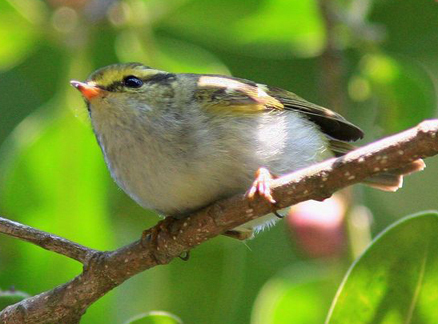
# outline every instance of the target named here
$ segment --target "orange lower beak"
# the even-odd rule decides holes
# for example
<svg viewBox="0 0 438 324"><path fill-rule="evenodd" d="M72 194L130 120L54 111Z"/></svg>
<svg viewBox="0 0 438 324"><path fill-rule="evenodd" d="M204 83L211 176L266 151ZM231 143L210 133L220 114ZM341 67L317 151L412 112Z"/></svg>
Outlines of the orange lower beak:
<svg viewBox="0 0 438 324"><path fill-rule="evenodd" d="M92 84L72 80L70 83L72 86L79 90L82 94L88 101L102 93L102 90L96 86Z"/></svg>

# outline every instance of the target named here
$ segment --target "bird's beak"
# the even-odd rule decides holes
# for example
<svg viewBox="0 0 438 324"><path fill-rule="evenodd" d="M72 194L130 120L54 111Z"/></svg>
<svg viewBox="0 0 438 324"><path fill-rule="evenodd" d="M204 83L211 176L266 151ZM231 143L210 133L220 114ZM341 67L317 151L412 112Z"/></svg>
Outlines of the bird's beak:
<svg viewBox="0 0 438 324"><path fill-rule="evenodd" d="M102 89L98 88L93 82L81 82L73 80L69 82L71 83L70 84L81 92L84 97L89 101L93 98L97 96L102 93Z"/></svg>

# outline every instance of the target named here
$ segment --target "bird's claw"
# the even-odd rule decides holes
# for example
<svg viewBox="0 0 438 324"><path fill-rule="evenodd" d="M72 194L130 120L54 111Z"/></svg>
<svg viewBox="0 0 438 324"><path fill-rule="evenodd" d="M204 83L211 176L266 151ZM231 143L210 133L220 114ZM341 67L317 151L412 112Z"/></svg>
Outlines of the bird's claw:
<svg viewBox="0 0 438 324"><path fill-rule="evenodd" d="M152 244L153 246L157 246L157 241L158 237L161 232L170 233L169 228L169 226L176 220L172 217L166 217L166 218L158 222L154 227L147 229L142 232L141 241L142 245L144 246L148 244Z"/></svg>
<svg viewBox="0 0 438 324"><path fill-rule="evenodd" d="M272 181L274 177L267 169L262 167L257 170L255 176L256 178L247 194L248 198L254 199L255 195L257 194L266 199L270 204L276 204L275 200L272 196L270 186Z"/></svg>
<svg viewBox="0 0 438 324"><path fill-rule="evenodd" d="M274 211L273 214L280 219L282 219L286 216L284 215L283 215L276 211Z"/></svg>
<svg viewBox="0 0 438 324"><path fill-rule="evenodd" d="M148 229L143 231L141 238L141 243L143 247L152 247L153 250L157 251L159 250L158 245L158 238L161 232L170 235L171 228L170 227L175 220L175 218L171 217L167 217L156 224L154 227ZM179 258L184 261L188 261L190 257L190 252L186 251L181 254ZM160 261L158 256L156 255L157 260Z"/></svg>
<svg viewBox="0 0 438 324"><path fill-rule="evenodd" d="M183 252L180 256L179 254L179 258L183 261L188 261L190 258L190 251L187 251Z"/></svg>

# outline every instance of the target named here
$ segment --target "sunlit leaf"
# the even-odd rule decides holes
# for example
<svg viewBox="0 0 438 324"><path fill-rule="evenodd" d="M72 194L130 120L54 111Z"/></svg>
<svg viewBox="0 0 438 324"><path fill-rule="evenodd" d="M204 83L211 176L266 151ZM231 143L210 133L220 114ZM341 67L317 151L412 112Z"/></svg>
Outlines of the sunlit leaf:
<svg viewBox="0 0 438 324"><path fill-rule="evenodd" d="M179 318L172 314L166 312L158 311L148 313L139 315L127 321L125 324L183 324L181 320Z"/></svg>
<svg viewBox="0 0 438 324"><path fill-rule="evenodd" d="M314 56L322 52L325 42L325 32L322 20L317 6L317 2L312 0L295 0L287 1L272 0L266 1L263 6L259 7L256 13L245 18L236 23L235 27L234 34L243 43L259 43L260 45L285 44L286 48L290 48L296 55L303 56Z"/></svg>
<svg viewBox="0 0 438 324"><path fill-rule="evenodd" d="M425 324L433 324L438 323L438 314L436 307L438 300L438 214L434 212L428 212L406 218L386 230L378 236L364 253L352 266L338 292L326 323L330 324L353 323L357 324L374 323L397 324L401 323L410 324L418 323Z"/></svg>
<svg viewBox="0 0 438 324"><path fill-rule="evenodd" d="M115 46L116 53L120 61L124 62L134 61L143 62L147 65L175 72L208 73L229 74L229 71L224 64L220 62L218 58L206 50L198 46L175 39L164 37L156 37L154 40L146 39L140 34L129 31L118 34ZM155 44L151 44L152 40Z"/></svg>
<svg viewBox="0 0 438 324"><path fill-rule="evenodd" d="M167 68L174 72L207 73L230 74L228 68L216 57L211 53L193 44L185 43L185 42L173 39L161 37L157 41L157 46L160 51L160 63Z"/></svg>
<svg viewBox="0 0 438 324"><path fill-rule="evenodd" d="M297 324L318 323L322 323L328 311L331 299L335 292L334 280L329 275L325 268L320 265L306 264L302 263L295 266L282 274L269 280L262 289L259 294L253 308L251 324L277 324L292 323Z"/></svg>
<svg viewBox="0 0 438 324"><path fill-rule="evenodd" d="M218 40L225 41L230 35L236 22L245 17L256 12L258 7L263 1L259 0L249 2L245 1L225 0L211 0L208 3L202 0L194 0L190 1L186 1L186 4L181 6L168 15L162 25L166 26L178 31L183 34L189 33L194 36L200 37L214 42ZM228 40L233 42L233 39Z"/></svg>
<svg viewBox="0 0 438 324"><path fill-rule="evenodd" d="M198 0L189 2L167 17L161 24L166 27L181 34L188 34L193 39L200 39L216 46L220 46L232 51L244 52L248 55L279 56L288 56L292 53L301 56L315 56L321 52L325 43L325 33L323 24L320 17L316 1L310 0L299 0L287 1L283 0L251 1L216 0L207 2Z"/></svg>
<svg viewBox="0 0 438 324"><path fill-rule="evenodd" d="M387 132L396 132L413 126L424 119L430 118L435 114L436 101L434 87L428 74L419 66L407 61L398 59L384 55L369 55L364 57L361 63L361 74L370 85L372 93L378 98L381 109L379 109L379 117L382 125ZM353 96L360 97L360 94L353 94ZM356 91L362 91L360 87Z"/></svg>
<svg viewBox="0 0 438 324"><path fill-rule="evenodd" d="M33 48L36 43L38 36L36 28L13 8L7 1L1 1L0 6L0 71L9 68L21 60Z"/></svg>

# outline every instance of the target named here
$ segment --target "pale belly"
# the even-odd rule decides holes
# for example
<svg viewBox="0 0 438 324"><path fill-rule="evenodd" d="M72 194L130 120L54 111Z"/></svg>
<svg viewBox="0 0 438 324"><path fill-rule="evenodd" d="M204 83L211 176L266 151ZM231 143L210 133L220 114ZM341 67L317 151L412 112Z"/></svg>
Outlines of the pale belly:
<svg viewBox="0 0 438 324"><path fill-rule="evenodd" d="M267 167L273 174L280 175L310 165L332 155L326 148L326 139L313 124L294 114L289 113L279 116L268 116L263 120L249 120L255 125L244 125L246 132L241 131L242 124L229 122L206 134L195 129L185 141L178 142L179 138L134 137L129 133L114 132L114 130L103 130L105 135L99 137L99 130L96 130L108 167L114 179L124 191L143 207L155 210L164 215L180 217L223 198L248 190L254 179L254 172L261 167ZM269 221L271 217L265 217L246 226L253 227Z"/></svg>

